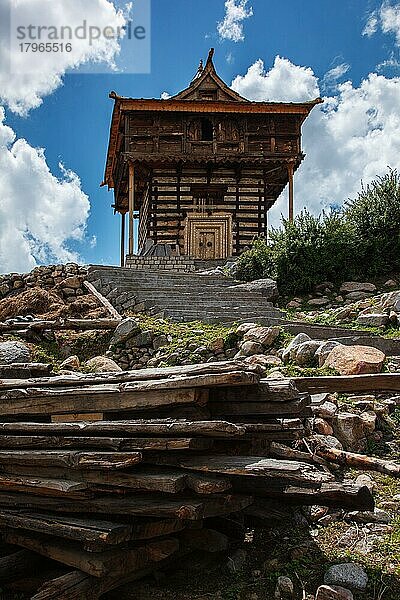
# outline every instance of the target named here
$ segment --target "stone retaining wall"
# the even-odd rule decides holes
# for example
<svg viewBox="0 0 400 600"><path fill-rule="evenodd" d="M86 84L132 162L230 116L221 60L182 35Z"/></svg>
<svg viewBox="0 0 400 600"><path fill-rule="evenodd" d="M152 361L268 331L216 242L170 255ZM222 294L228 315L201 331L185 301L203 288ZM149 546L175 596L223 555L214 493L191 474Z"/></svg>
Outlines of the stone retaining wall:
<svg viewBox="0 0 400 600"><path fill-rule="evenodd" d="M129 256L126 257L126 267L138 270L143 269L147 269L172 270L178 272L191 272L196 270L195 261L188 257L157 257Z"/></svg>
<svg viewBox="0 0 400 600"><path fill-rule="evenodd" d="M73 263L69 263L65 265L38 266L29 273L23 274L13 273L5 275L0 275L0 300L12 295L33 287L38 287L50 290L55 289L67 301L73 301L76 297L89 293L83 286L83 282L87 276L87 267L78 265Z"/></svg>

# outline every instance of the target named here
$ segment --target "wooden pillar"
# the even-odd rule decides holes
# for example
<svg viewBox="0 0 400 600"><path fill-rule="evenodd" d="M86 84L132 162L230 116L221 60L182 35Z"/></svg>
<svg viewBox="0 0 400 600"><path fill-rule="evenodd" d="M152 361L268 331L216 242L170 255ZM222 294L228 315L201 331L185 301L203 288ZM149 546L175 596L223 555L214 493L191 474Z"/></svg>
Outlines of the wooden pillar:
<svg viewBox="0 0 400 600"><path fill-rule="evenodd" d="M121 264L121 268L125 266L125 220L126 222L125 216L126 212L121 212L121 256L120 260Z"/></svg>
<svg viewBox="0 0 400 600"><path fill-rule="evenodd" d="M134 167L132 163L129 163L129 175L128 190L129 212L129 255L133 255L134 251L134 199L135 201L134 194L135 196L134 188L135 180Z"/></svg>
<svg viewBox="0 0 400 600"><path fill-rule="evenodd" d="M293 181L294 167L292 162L289 162L288 165L289 188L289 222L293 222L294 218L294 188Z"/></svg>

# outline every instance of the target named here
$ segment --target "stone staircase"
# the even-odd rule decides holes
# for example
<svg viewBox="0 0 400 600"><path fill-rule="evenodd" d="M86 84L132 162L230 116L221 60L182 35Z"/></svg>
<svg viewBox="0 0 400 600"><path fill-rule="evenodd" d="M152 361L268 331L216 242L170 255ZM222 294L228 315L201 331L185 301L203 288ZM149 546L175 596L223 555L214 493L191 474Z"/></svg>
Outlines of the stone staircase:
<svg viewBox="0 0 400 600"><path fill-rule="evenodd" d="M255 319L265 325L279 323L284 315L262 296L261 292L235 291L236 284L231 280L221 275L203 275L198 272L183 273L167 271L98 266L89 266L87 279L116 309L120 314L145 312L150 315L166 318L179 322L199 320L208 323L224 323L241 322Z"/></svg>

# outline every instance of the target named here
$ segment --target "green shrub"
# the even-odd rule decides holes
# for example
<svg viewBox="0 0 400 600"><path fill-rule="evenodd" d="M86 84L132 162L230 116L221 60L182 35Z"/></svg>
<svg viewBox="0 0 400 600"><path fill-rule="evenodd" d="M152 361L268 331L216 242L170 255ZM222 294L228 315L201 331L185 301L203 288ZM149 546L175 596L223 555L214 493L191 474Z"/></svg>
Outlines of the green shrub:
<svg viewBox="0 0 400 600"><path fill-rule="evenodd" d="M257 239L250 250L242 254L238 261L237 278L247 281L268 277L276 278L281 293L285 294L308 293L318 284L328 280L337 284L350 279L361 280L368 276L384 275L392 271L400 271L400 177L396 170L391 170L385 176L379 178L361 190L356 199L348 201L341 212L332 211L316 217L305 211L299 214L292 223L284 219L280 228L270 230L268 244L264 238Z"/></svg>
<svg viewBox="0 0 400 600"><path fill-rule="evenodd" d="M400 267L400 176L396 170L390 170L385 176L379 177L368 186L363 187L357 198L345 204L344 218L353 230L358 242L364 274L373 275L382 275L392 271L397 271Z"/></svg>

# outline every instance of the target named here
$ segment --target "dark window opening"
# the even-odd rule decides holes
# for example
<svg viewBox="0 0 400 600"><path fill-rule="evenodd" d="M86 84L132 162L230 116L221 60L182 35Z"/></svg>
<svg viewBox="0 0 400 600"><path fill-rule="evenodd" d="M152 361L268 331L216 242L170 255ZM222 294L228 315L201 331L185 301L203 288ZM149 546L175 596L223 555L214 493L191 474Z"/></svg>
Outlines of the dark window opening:
<svg viewBox="0 0 400 600"><path fill-rule="evenodd" d="M213 126L212 122L208 119L204 117L201 121L201 140L204 141L212 141L213 139Z"/></svg>

